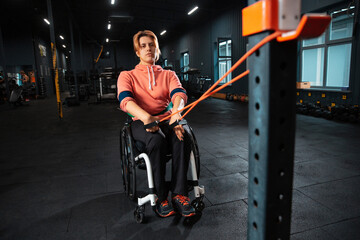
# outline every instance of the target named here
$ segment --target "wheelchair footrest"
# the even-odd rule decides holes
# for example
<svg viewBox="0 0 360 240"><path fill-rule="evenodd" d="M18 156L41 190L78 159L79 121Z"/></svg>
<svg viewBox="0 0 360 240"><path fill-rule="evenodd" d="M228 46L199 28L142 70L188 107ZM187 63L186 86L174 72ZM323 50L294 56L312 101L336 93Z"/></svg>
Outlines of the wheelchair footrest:
<svg viewBox="0 0 360 240"><path fill-rule="evenodd" d="M147 203L148 202L150 202L151 206L155 206L156 202L156 195L154 194L150 194L146 195L147 196L140 198L139 196L138 201L138 205L141 206Z"/></svg>
<svg viewBox="0 0 360 240"><path fill-rule="evenodd" d="M204 196L205 192L205 189L203 185L198 185L200 186L194 186L194 194L196 198L203 196Z"/></svg>

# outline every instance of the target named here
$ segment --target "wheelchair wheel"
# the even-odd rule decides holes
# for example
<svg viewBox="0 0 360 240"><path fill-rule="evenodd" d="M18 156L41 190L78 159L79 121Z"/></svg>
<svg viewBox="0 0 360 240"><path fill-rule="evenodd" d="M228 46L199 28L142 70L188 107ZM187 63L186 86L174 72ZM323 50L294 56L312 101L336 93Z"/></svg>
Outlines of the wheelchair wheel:
<svg viewBox="0 0 360 240"><path fill-rule="evenodd" d="M123 134L123 130L124 129L120 130L119 138L120 142L119 146L120 154L121 171L121 172L123 184L124 191L126 192L126 186L125 169L124 152L124 143Z"/></svg>
<svg viewBox="0 0 360 240"><path fill-rule="evenodd" d="M188 137L190 138L191 144L191 148L190 159L193 157L195 161L196 172L197 174L197 179L201 178L200 177L200 156L198 147L197 142L195 136L191 127L185 124L184 129L187 133ZM193 190L196 183L192 180L192 176L189 176L188 174L188 192L190 192Z"/></svg>
<svg viewBox="0 0 360 240"><path fill-rule="evenodd" d="M133 142L130 136L130 128L127 126L125 126L122 131L121 134L121 161L123 177L124 183L125 191L130 200L132 200L136 199L136 175L135 160L133 150Z"/></svg>
<svg viewBox="0 0 360 240"><path fill-rule="evenodd" d="M191 127L189 125L189 135L193 144L191 144L191 150L194 155L196 168L197 172L197 176L199 180L200 178L200 155L197 142L195 136Z"/></svg>

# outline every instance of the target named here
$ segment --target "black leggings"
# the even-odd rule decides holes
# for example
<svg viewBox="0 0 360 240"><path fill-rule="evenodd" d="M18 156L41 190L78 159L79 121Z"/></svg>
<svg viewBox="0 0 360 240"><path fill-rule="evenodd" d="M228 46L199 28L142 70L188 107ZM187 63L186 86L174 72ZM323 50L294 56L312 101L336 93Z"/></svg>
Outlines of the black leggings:
<svg viewBox="0 0 360 240"><path fill-rule="evenodd" d="M187 183L187 174L191 148L191 142L188 133L189 129L187 125L183 125L185 132L184 137L184 141L180 141L173 130L169 126L167 121L159 124L160 130L158 132L152 133L148 132L144 129L144 125L139 119L131 123L131 129L134 140L144 142L146 147L146 152L149 156L152 167L155 190L160 201L164 201L167 198L169 190L174 194L179 194L187 196L188 192ZM166 156L170 151L172 154L172 170L170 188L170 190L165 182L166 164L167 158Z"/></svg>

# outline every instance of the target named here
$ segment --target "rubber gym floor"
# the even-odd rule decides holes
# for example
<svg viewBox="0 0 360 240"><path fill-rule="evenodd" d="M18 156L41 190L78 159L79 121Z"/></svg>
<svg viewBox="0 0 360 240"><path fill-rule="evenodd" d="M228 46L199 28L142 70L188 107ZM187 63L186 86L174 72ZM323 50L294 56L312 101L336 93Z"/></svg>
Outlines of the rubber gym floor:
<svg viewBox="0 0 360 240"><path fill-rule="evenodd" d="M247 104L216 99L208 99L199 104L187 118L196 135L201 155L201 169L200 184L205 186L205 208L201 216L189 220L179 216L162 219L153 213L148 203L146 207L147 223L138 225L134 220L133 213L136 204L127 198L123 189L119 157L119 132L124 123L125 114L118 110L118 103L89 104L82 101L80 106L68 107L64 105L64 118L59 121L55 96L40 100L31 100L29 105L14 108L6 104L0 105L1 124L0 129L1 148L0 165L0 239L30 240L35 239L58 240L87 239L246 239L247 226L248 114ZM297 114L291 233L291 240L350 240L359 239L360 231L360 125L332 121ZM145 172L138 172L140 185L145 183Z"/></svg>

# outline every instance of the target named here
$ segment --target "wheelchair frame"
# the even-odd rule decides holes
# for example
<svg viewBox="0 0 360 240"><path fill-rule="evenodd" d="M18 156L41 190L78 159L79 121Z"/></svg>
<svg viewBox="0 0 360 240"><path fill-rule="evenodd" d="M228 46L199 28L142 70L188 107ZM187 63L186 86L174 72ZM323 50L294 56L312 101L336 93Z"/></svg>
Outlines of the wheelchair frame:
<svg viewBox="0 0 360 240"><path fill-rule="evenodd" d="M134 212L134 217L137 223L141 223L144 221L145 213L145 204L149 202L154 209L157 197L154 190L154 185L152 169L149 157L146 153L139 151L132 136L131 130L129 121L127 122L120 132L120 155L123 184L125 192L129 199L133 201L137 198L137 206ZM191 147L189 166L191 170L191 175L192 179L188 181L188 185L189 191L194 190L195 199L191 203L197 213L201 213L205 206L203 200L205 192L204 186L199 185L198 180L200 172L200 157L196 139L190 126L188 126L190 130L189 135L192 142ZM148 185L150 193L143 197L138 197L136 191L136 168L140 166L144 161L145 163L147 173Z"/></svg>

